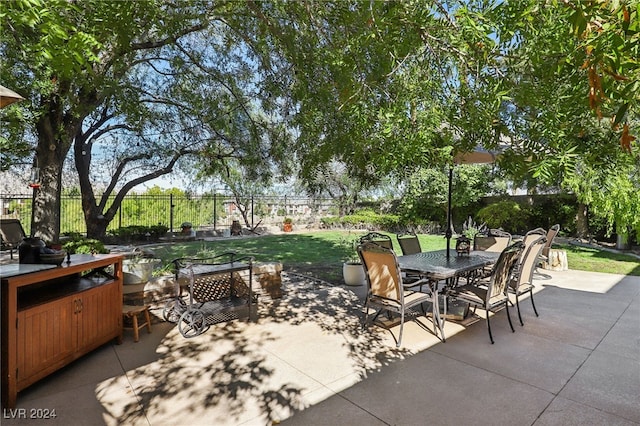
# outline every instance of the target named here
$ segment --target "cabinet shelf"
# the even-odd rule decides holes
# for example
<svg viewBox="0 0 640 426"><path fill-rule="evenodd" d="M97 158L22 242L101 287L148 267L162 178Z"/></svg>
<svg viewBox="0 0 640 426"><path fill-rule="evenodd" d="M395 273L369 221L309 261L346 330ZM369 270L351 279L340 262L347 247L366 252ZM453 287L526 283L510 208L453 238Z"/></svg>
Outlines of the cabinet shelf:
<svg viewBox="0 0 640 426"><path fill-rule="evenodd" d="M89 278L77 276L69 276L53 280L36 284L18 289L18 312L40 305L47 303L103 285L111 283L114 281L103 277L98 278L94 277Z"/></svg>

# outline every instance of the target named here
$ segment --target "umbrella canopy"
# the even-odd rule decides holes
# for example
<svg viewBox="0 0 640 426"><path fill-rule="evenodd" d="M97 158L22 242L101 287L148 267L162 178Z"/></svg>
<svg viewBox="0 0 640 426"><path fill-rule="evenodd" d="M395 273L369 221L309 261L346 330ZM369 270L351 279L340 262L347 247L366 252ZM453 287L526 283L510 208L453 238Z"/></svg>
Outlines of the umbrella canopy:
<svg viewBox="0 0 640 426"><path fill-rule="evenodd" d="M499 156L499 152L490 151L479 145L471 152L460 153L454 157L454 164L486 164L495 162Z"/></svg>
<svg viewBox="0 0 640 426"><path fill-rule="evenodd" d="M479 145L472 151L460 153L454 156L454 164L487 164L495 162L500 154L500 152L490 151ZM447 258L449 258L450 242L453 234L452 229L452 208L451 204L452 192L453 166L449 168L448 185L447 225L447 228L445 234L447 241Z"/></svg>
<svg viewBox="0 0 640 426"><path fill-rule="evenodd" d="M0 85L0 108L3 108L13 103L25 99L17 93L5 87Z"/></svg>

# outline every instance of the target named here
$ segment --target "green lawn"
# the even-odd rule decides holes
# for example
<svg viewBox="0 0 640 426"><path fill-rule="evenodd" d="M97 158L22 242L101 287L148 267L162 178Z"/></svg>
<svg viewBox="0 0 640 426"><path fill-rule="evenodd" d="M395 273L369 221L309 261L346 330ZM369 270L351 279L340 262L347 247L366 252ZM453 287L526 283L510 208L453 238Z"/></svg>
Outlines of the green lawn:
<svg viewBox="0 0 640 426"><path fill-rule="evenodd" d="M614 273L627 275L640 276L640 260L635 257L617 253L591 248L580 247L572 245L554 245L554 247L566 250L568 263L571 269L589 271L609 273Z"/></svg>
<svg viewBox="0 0 640 426"><path fill-rule="evenodd" d="M200 241L153 245L149 247L166 263L178 257L199 255L214 255L229 251L245 255L253 255L257 261L269 262L274 261L282 262L286 271L308 274L332 283L338 284L342 283L342 263L354 253L346 242L366 233L365 231L318 231L318 232L269 235L252 238L230 238L211 241ZM573 246L557 246L566 250L570 269L613 273L640 276L640 261L634 257L598 250ZM418 235L423 251L442 249L447 245L443 236L425 235ZM396 252L401 253L400 248L393 233L392 238Z"/></svg>

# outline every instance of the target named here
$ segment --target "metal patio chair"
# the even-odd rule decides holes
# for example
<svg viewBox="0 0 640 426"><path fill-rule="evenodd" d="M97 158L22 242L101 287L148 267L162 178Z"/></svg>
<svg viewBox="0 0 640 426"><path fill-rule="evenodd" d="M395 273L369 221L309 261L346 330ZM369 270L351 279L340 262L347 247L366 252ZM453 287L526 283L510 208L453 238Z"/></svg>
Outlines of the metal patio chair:
<svg viewBox="0 0 640 426"><path fill-rule="evenodd" d="M539 255L534 272L534 276L545 279L551 279L551 276L547 274L541 272L540 269L542 262L548 262L550 253L551 247L555 238L559 234L560 224L555 224L547 231L546 236L546 242Z"/></svg>
<svg viewBox="0 0 640 426"><path fill-rule="evenodd" d="M510 279L507 289L508 293L515 295L516 305L521 327L523 324L519 303L519 296L529 293L530 298L535 315L539 317L533 298L533 273L540 254L546 242L546 237L538 235L537 239L528 243L524 241L525 246L517 266L517 270Z"/></svg>
<svg viewBox="0 0 640 426"><path fill-rule="evenodd" d="M10 248L10 259L13 259L13 252L26 237L26 235L19 219L2 218L4 219L0 219L0 236L2 240L2 246Z"/></svg>
<svg viewBox="0 0 640 426"><path fill-rule="evenodd" d="M423 252L417 235L413 232L404 232L406 233L401 233L396 236L401 249L403 255L413 254Z"/></svg>
<svg viewBox="0 0 640 426"><path fill-rule="evenodd" d="M368 242L358 246L357 250L365 268L367 285L367 293L365 301L365 316L362 326L364 330L369 320L369 309L377 310L371 322L375 322L381 312L387 312L390 318L393 313L400 315L400 330L396 344L397 348L401 346L405 317L410 314L415 315L414 308L420 307L426 318L426 313L423 304L429 302L433 305L434 301L431 293L426 293L412 290L405 286L395 253L390 249L379 245L373 242ZM436 322L440 319L434 312L434 333L436 333ZM412 287L422 283L412 282ZM381 323L384 328L390 328ZM429 282L423 278L424 283Z"/></svg>
<svg viewBox="0 0 640 426"><path fill-rule="evenodd" d="M361 245L362 244L368 242L372 242L378 245L389 249L393 249L393 244L390 236L376 232L370 232L360 237L359 241Z"/></svg>
<svg viewBox="0 0 640 426"><path fill-rule="evenodd" d="M524 248L524 242L516 242L505 249L501 254L494 266L488 281L482 281L457 287L450 289L447 295L453 299L468 303L473 306L475 312L476 307L481 307L485 309L488 331L491 343L494 344L490 323L490 317L489 312L505 306L507 315L512 332L515 331L513 327L509 312L509 300L506 289L511 277L512 271L520 256Z"/></svg>

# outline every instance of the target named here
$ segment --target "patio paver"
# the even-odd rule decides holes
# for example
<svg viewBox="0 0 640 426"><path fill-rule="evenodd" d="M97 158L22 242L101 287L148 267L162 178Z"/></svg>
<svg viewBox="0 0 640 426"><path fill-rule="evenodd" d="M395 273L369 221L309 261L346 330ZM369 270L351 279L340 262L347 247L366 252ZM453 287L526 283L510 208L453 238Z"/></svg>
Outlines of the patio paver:
<svg viewBox="0 0 640 426"><path fill-rule="evenodd" d="M515 321L516 333L510 331L503 311L492 320L496 344L490 345L484 319L466 327L447 322L447 343L443 344L433 334L431 321L422 319L426 329L410 321L406 325L402 348L396 349L391 333L376 326L361 330L359 323L364 287L327 286L285 273L285 295L281 301L260 301L260 319L256 324L239 321L214 326L201 336L185 340L171 323L154 324L152 334L144 333L136 344L127 329L123 345L108 344L18 394L18 408L55 408L57 416L46 424L169 425L261 425L279 422L292 425L367 424L515 424L538 425L591 424L640 425L640 278L606 274L589 274L573 271L551 272L553 279L536 281L536 302L541 317L536 318L527 299L522 301L524 328ZM43 424L42 420L10 418L5 409L2 425Z"/></svg>

